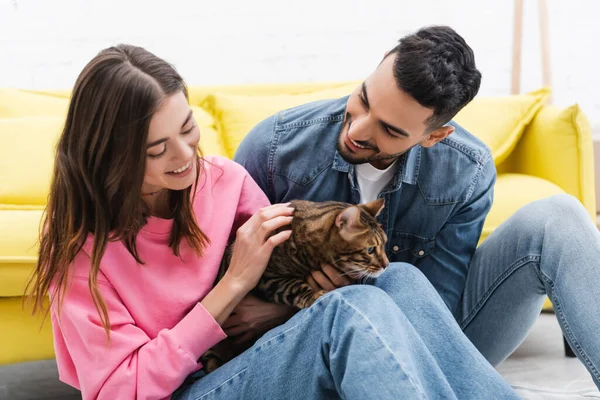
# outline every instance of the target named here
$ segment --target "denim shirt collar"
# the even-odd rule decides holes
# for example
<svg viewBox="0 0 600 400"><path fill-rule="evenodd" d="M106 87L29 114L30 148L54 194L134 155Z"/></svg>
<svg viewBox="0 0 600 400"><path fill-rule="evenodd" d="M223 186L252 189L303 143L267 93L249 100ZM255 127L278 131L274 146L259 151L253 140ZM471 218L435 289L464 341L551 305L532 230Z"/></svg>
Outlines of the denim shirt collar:
<svg viewBox="0 0 600 400"><path fill-rule="evenodd" d="M399 158L396 172L391 183L391 191L398 190L403 182L414 186L417 182L419 171L421 155L421 146L417 145ZM354 174L355 166L344 160L337 150L336 150L333 161L332 168L337 171L347 173L351 177L351 181L355 184L355 172Z"/></svg>

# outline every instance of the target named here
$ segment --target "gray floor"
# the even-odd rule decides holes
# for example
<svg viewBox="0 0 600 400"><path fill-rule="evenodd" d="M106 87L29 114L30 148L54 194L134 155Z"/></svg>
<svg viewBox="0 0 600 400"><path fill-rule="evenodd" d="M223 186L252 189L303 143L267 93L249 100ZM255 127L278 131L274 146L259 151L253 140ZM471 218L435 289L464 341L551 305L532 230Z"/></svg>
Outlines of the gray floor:
<svg viewBox="0 0 600 400"><path fill-rule="evenodd" d="M532 400L553 399L600 398L600 394L595 387L589 375L579 360L565 357L562 342L562 336L554 315L550 314L542 314L528 338L514 354L497 369L518 391L524 398ZM0 367L0 399L22 400L27 399L72 400L81 398L76 391L58 381L55 361L41 361Z"/></svg>

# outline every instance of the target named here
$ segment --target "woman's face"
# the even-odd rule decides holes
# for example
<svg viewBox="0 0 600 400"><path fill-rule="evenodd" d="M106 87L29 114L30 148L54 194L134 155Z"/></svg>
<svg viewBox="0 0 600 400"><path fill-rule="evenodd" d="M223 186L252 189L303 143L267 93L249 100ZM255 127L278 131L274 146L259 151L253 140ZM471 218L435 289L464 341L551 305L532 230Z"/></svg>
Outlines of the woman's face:
<svg viewBox="0 0 600 400"><path fill-rule="evenodd" d="M153 116L150 123L146 153L147 154L144 181L142 188L142 193L152 193L163 189L182 190L194 184L197 172L196 161L200 136L200 132L187 101L183 92L179 92L166 98L160 108Z"/></svg>

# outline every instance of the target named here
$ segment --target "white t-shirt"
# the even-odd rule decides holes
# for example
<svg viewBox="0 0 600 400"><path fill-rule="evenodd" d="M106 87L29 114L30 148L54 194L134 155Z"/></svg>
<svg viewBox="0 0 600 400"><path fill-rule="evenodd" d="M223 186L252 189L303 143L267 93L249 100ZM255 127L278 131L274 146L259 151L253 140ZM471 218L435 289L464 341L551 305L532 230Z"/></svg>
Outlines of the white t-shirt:
<svg viewBox="0 0 600 400"><path fill-rule="evenodd" d="M355 169L361 195L361 203L365 203L376 200L379 194L387 185L393 177L396 171L396 167L397 160L384 170L381 170L374 167L369 163L367 163L356 165Z"/></svg>

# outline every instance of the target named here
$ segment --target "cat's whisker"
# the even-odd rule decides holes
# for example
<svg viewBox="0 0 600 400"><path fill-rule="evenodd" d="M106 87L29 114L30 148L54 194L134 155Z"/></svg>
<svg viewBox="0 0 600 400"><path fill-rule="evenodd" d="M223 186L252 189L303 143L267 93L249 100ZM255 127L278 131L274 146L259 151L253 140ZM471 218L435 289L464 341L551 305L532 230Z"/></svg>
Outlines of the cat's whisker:
<svg viewBox="0 0 600 400"><path fill-rule="evenodd" d="M363 284L367 282L367 281L370 277L370 275L367 271L363 271L361 279L361 283L363 283Z"/></svg>
<svg viewBox="0 0 600 400"><path fill-rule="evenodd" d="M347 272L340 275L343 276L350 276L356 279L358 283L365 283L368 278L370 277L370 273L369 272L364 270L360 265L353 263L351 264L346 264L347 267L354 267L356 268L352 268Z"/></svg>

